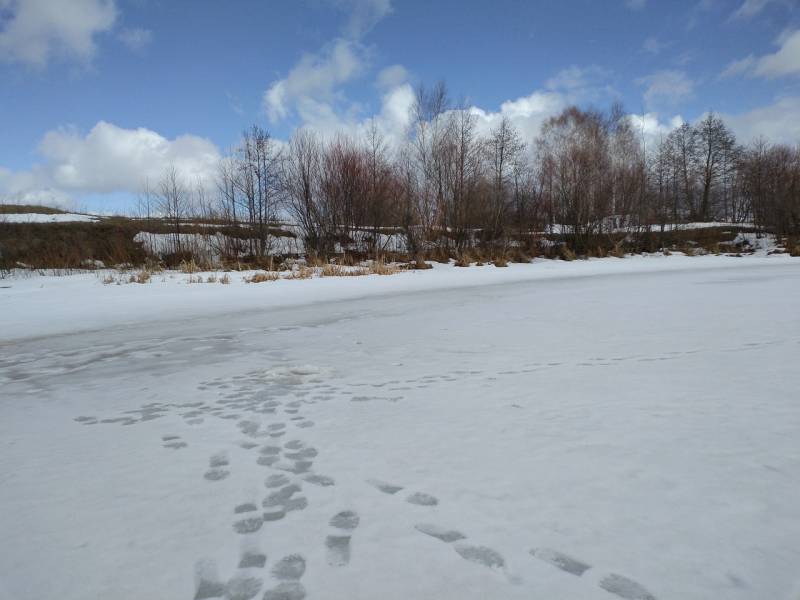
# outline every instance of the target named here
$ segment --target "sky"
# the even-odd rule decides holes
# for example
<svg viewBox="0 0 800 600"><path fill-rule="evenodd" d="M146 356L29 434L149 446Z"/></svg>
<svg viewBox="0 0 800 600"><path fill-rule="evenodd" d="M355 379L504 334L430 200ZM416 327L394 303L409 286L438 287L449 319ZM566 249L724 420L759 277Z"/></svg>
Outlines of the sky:
<svg viewBox="0 0 800 600"><path fill-rule="evenodd" d="M287 140L297 127L311 127L325 137L342 131L356 136L374 122L391 144L403 139L416 86L445 80L453 101L472 108L481 131L488 131L506 115L532 146L542 122L571 104L602 109L620 101L651 145L681 122L694 122L710 110L722 115L743 143L761 134L775 142L800 143L800 0L438 0L262 0L217 2L190 0L0 0L0 202L44 203L100 212L128 211L146 182L155 182L170 163L190 180L212 186L219 159L231 151L248 125L259 124L279 140Z"/></svg>

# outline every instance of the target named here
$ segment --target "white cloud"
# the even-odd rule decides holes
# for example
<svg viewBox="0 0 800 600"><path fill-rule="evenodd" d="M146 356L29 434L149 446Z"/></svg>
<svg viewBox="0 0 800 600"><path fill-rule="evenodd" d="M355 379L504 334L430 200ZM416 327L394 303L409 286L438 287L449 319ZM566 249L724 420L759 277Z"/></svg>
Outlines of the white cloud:
<svg viewBox="0 0 800 600"><path fill-rule="evenodd" d="M335 4L348 11L350 15L347 24L344 29L343 34L351 39L359 39L392 11L391 0L334 0Z"/></svg>
<svg viewBox="0 0 800 600"><path fill-rule="evenodd" d="M293 108L301 112L315 111L309 107L322 103L329 104L335 99L337 87L349 81L363 72L366 60L364 48L357 43L344 39L339 39L319 53L305 55L286 77L272 83L264 94L264 106L270 121L277 122L288 117Z"/></svg>
<svg viewBox="0 0 800 600"><path fill-rule="evenodd" d="M757 76L769 79L800 75L800 29L785 31L776 41L779 48L777 52L759 57L750 55L740 60L734 61L727 66L720 77L724 78L739 75Z"/></svg>
<svg viewBox="0 0 800 600"><path fill-rule="evenodd" d="M683 118L679 115L673 116L665 121L661 121L658 113L651 112L640 115L629 115L628 119L632 127L642 138L648 151L657 147L661 140L665 138L671 131L681 126L684 122Z"/></svg>
<svg viewBox="0 0 800 600"><path fill-rule="evenodd" d="M737 10L731 15L736 19L749 19L754 17L761 13L769 4L779 4L790 5L791 0L744 0Z"/></svg>
<svg viewBox="0 0 800 600"><path fill-rule="evenodd" d="M137 52L141 51L151 43L153 39L153 33L150 29L136 28L126 28L119 32L118 39L131 50Z"/></svg>
<svg viewBox="0 0 800 600"><path fill-rule="evenodd" d="M27 171L14 172L0 168L0 192L17 200L45 199L60 200L75 194L125 192L135 193L141 189L145 181L156 182L161 176L166 166L173 165L190 184L211 185L221 156L217 147L207 139L192 135L182 135L171 140L151 130L143 128L126 129L101 120L84 136L73 128L63 128L47 132L37 148L44 161Z"/></svg>
<svg viewBox="0 0 800 600"><path fill-rule="evenodd" d="M625 0L626 7L632 10L641 10L645 8L647 0Z"/></svg>
<svg viewBox="0 0 800 600"><path fill-rule="evenodd" d="M756 60L752 54L742 59L734 61L729 64L720 75L721 80L722 79L733 77L751 72Z"/></svg>
<svg viewBox="0 0 800 600"><path fill-rule="evenodd" d="M0 31L0 61L21 63L40 68L44 68L52 58L66 56L84 63L90 62L96 51L95 38L98 34L109 31L115 23L117 11L113 0L71 0L68 4L51 0L0 0L0 11L8 15Z"/></svg>
<svg viewBox="0 0 800 600"><path fill-rule="evenodd" d="M401 65L397 64L384 68L379 72L376 83L378 88L386 90L398 86L407 81L408 77L408 71Z"/></svg>
<svg viewBox="0 0 800 600"><path fill-rule="evenodd" d="M778 142L792 144L800 144L800 96L791 96L778 99L772 104L739 114L724 114L720 115L736 134L740 142L747 143L760 136L767 138L770 142Z"/></svg>
<svg viewBox="0 0 800 600"><path fill-rule="evenodd" d="M776 53L764 56L759 59L755 67L755 74L761 76L768 78L774 78L791 75L800 75L800 30L786 32L777 39L780 47Z"/></svg>
<svg viewBox="0 0 800 600"><path fill-rule="evenodd" d="M647 107L651 110L655 110L661 107L673 107L692 97L694 93L694 83L683 71L675 70L662 70L637 80L638 85L646 86L643 96Z"/></svg>
<svg viewBox="0 0 800 600"><path fill-rule="evenodd" d="M304 54L299 61L284 78L273 81L263 95L263 105L269 119L273 123L280 122L295 112L302 121L328 119L337 112L334 104L342 98L338 88L364 73L369 59L369 50L360 42L361 38L392 10L391 0L330 0L336 5L349 12L349 17L340 37L327 44L318 52ZM352 105L346 110L352 112L357 110L358 106Z"/></svg>

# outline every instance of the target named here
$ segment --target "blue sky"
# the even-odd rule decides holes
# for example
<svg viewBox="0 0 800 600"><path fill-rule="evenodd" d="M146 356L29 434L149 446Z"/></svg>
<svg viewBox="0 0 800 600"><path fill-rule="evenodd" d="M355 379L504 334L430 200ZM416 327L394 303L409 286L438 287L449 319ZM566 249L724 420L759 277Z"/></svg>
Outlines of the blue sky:
<svg viewBox="0 0 800 600"><path fill-rule="evenodd" d="M325 134L341 130L357 135L373 117L390 141L401 140L414 85L445 78L453 99L473 106L486 129L502 115L510 116L528 142L533 140L542 121L571 103L604 107L619 99L653 140L683 120L693 121L709 109L723 114L744 142L760 132L777 141L800 142L800 3L794 0L516 0L423 2L398 0L267 0L244 2L205 2L174 0L0 0L0 199L57 202L99 210L124 208L145 180L156 178L166 162L174 163L191 177L210 182L216 163L249 124L258 123L282 140L298 126L310 126Z"/></svg>

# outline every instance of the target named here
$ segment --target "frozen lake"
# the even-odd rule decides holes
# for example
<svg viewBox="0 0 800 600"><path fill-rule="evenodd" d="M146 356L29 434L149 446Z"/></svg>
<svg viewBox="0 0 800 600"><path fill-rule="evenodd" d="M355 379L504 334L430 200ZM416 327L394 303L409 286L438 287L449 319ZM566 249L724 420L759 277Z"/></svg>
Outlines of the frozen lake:
<svg viewBox="0 0 800 600"><path fill-rule="evenodd" d="M512 281L458 289L419 290L291 307L234 307L228 315L191 313L167 322L111 323L100 328L0 344L0 533L0 598L33 600L246 598L373 599L731 599L796 598L800 592L800 397L800 263L741 258L697 268Z"/></svg>

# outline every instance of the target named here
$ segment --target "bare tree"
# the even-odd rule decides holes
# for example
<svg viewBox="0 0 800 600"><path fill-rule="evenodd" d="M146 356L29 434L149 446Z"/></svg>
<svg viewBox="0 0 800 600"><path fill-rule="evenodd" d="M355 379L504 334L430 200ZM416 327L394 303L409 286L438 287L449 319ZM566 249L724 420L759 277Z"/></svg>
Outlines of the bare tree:
<svg viewBox="0 0 800 600"><path fill-rule="evenodd" d="M172 246L172 252L180 255L183 251L181 238L181 229L182 223L189 211L191 203L191 195L188 187L176 169L174 165L170 165L164 172L158 185L158 194L157 201L159 210L165 219L170 224L173 241Z"/></svg>

